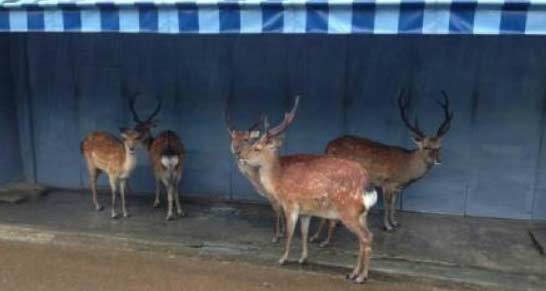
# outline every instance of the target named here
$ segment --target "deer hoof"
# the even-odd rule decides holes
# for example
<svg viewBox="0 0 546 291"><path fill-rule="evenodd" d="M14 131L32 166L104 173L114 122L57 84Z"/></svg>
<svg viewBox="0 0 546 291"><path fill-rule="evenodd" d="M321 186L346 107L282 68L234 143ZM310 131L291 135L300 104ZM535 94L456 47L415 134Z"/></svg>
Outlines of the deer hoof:
<svg viewBox="0 0 546 291"><path fill-rule="evenodd" d="M318 236L315 235L313 236L309 239L309 242L313 243L317 241L318 240Z"/></svg>
<svg viewBox="0 0 546 291"><path fill-rule="evenodd" d="M302 265L307 263L307 258L305 257L303 257L299 259L298 262L298 263Z"/></svg>
<svg viewBox="0 0 546 291"><path fill-rule="evenodd" d="M358 284L362 284L366 283L367 279L368 278L364 276L360 276L355 279L354 280L355 283Z"/></svg>
<svg viewBox="0 0 546 291"><path fill-rule="evenodd" d="M276 236L275 235L272 239L272 243L277 243L279 240L280 239Z"/></svg>
<svg viewBox="0 0 546 291"><path fill-rule="evenodd" d="M159 208L160 204L160 202L159 201L155 201L153 205L153 208Z"/></svg>
<svg viewBox="0 0 546 291"><path fill-rule="evenodd" d="M330 245L330 241L328 240L323 241L322 243L320 243L319 247L322 248L324 248Z"/></svg>
<svg viewBox="0 0 546 291"><path fill-rule="evenodd" d="M394 221L395 222L391 222L391 224L394 228L398 228L402 225L398 222Z"/></svg>
<svg viewBox="0 0 546 291"><path fill-rule="evenodd" d="M131 216L129 212L128 214L127 212L122 215L124 216L122 217L127 218Z"/></svg>
<svg viewBox="0 0 546 291"><path fill-rule="evenodd" d="M168 214L170 215L167 215L166 219L167 221L171 221L174 220L174 216L172 214Z"/></svg>
<svg viewBox="0 0 546 291"><path fill-rule="evenodd" d="M113 219L117 219L119 217L118 213L112 212L111 215L112 220Z"/></svg>
<svg viewBox="0 0 546 291"><path fill-rule="evenodd" d="M101 211L105 208L101 205L96 205L95 208L96 211Z"/></svg>
<svg viewBox="0 0 546 291"><path fill-rule="evenodd" d="M184 211L180 210L176 212L178 213L177 214L181 217L186 217L186 213Z"/></svg>
<svg viewBox="0 0 546 291"><path fill-rule="evenodd" d="M394 232L394 228L390 226L384 226L384 231L389 233L393 233Z"/></svg>
<svg viewBox="0 0 546 291"><path fill-rule="evenodd" d="M347 274L345 277L346 280L350 280L352 281L357 277L355 276L358 276L353 273L349 273L351 274Z"/></svg>
<svg viewBox="0 0 546 291"><path fill-rule="evenodd" d="M286 258L282 257L284 258L281 258L278 262L278 264L282 266L283 265L285 265L287 261Z"/></svg>

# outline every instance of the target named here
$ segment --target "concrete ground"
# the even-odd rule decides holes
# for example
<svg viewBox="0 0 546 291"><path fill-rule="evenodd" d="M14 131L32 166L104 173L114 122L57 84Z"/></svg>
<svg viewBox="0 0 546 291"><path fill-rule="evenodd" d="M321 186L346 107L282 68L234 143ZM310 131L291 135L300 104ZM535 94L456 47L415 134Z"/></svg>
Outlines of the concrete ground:
<svg viewBox="0 0 546 291"><path fill-rule="evenodd" d="M103 252L107 249L166 253L179 257L215 258L236 263L242 262L271 267L275 270L293 270L316 273L341 278L354 264L357 247L356 239L349 233L341 228L337 233L331 247L323 249L314 244L310 251L309 264L302 266L293 263L286 267L277 267L275 263L282 251L281 244L271 244L273 214L269 208L263 206L219 203L201 203L185 205L188 216L171 222L165 221L165 209L155 209L151 207L154 198L133 196L128 200L131 217L127 219L110 220L108 206L104 212L93 212L90 194L85 192L54 191L43 197L18 205L0 204L0 239L66 247L94 247ZM529 222L406 213L400 213L399 218L403 225L396 233L386 233L380 230L380 212L372 212L368 221L375 236L370 278L382 282L405 282L409 284L420 284L425 280L428 287L462 290L467 289L546 290L546 259L539 254L528 233ZM296 260L299 256L300 244L299 235L293 244L292 259ZM108 196L101 196L104 205L108 205Z"/></svg>
<svg viewBox="0 0 546 291"><path fill-rule="evenodd" d="M104 249L99 250L83 246L77 247L68 247L7 242L0 242L0 257L3 266L0 270L0 290L13 291L33 290L38 291L99 290L138 290L179 290L204 291L213 290L236 291L270 290L303 291L360 290L365 289L360 285L350 284L338 275L302 270L295 270L266 266L259 266L243 262L191 257L178 257L174 255ZM398 280L386 281L371 279L364 288L369 291L438 290L458 290L454 286L433 284L425 281L410 283Z"/></svg>

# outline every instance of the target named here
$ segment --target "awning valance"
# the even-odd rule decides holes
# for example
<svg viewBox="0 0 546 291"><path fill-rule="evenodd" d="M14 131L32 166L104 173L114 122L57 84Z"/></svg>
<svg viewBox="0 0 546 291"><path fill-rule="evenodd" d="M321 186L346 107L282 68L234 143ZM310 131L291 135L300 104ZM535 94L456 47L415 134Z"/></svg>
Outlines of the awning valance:
<svg viewBox="0 0 546 291"><path fill-rule="evenodd" d="M290 33L367 34L546 34L546 0L411 0L253 0L249 1L191 0L177 0L135 1L123 0L97 1L83 0L63 1L41 0L0 0L0 32L20 32L35 31L58 32L116 32L139 33L200 33L204 34L231 33Z"/></svg>

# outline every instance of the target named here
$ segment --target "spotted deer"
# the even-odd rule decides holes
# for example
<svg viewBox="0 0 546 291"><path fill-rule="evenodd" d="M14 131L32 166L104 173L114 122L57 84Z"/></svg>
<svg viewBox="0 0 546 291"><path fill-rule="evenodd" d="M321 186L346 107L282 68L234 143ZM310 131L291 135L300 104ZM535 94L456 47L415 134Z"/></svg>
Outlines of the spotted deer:
<svg viewBox="0 0 546 291"><path fill-rule="evenodd" d="M353 160L358 162L369 171L372 184L382 189L384 200L384 229L391 232L400 225L395 219L395 205L398 194L406 187L425 176L433 166L441 164L440 152L444 135L450 130L453 113L450 109L449 99L446 93L442 91L443 101L437 101L443 110L444 118L435 135L427 137L419 127L416 117L413 125L409 122L406 111L409 104L408 98L401 92L398 99L398 105L402 121L412 134L413 140L418 148L410 150L401 147L382 144L368 139L354 136L344 136L331 141L326 148L326 154L333 156ZM327 239L320 245L325 246L330 242L335 225L335 221L330 221ZM312 240L316 240L319 236L322 228L327 222L323 220Z"/></svg>
<svg viewBox="0 0 546 291"><path fill-rule="evenodd" d="M263 121L264 116L262 116L261 121L256 123L246 130L235 129L232 125L231 122L229 110L229 106L226 104L225 111L225 120L226 126L230 140L230 150L236 161L239 171L250 181L257 193L266 198L270 203L275 213L276 219L274 226L274 235L271 242L275 243L282 237L283 229L284 216L282 212L282 208L276 200L264 190L259 179L258 173L258 169L242 162L239 158L243 149L251 145L260 135L260 130L259 128Z"/></svg>
<svg viewBox="0 0 546 291"><path fill-rule="evenodd" d="M153 128L157 127L157 121L153 119L158 115L161 109L161 101L159 101L157 107L147 119L141 119L135 108L135 98L131 98L129 104L133 118L136 124L135 128L144 138L147 146L155 180L156 187L155 198L153 206L156 208L160 206L160 201L161 183L165 187L167 195L168 209L166 219L171 221L174 217L173 210L174 203L176 203L176 210L178 215L183 216L185 215L181 207L179 191L180 183L183 171L183 164L185 157L185 149L179 137L175 132L168 130L161 132L158 136L154 138L151 132Z"/></svg>
<svg viewBox="0 0 546 291"><path fill-rule="evenodd" d="M89 182L93 197L93 202L96 210L99 211L104 208L98 202L96 186L97 180L100 174L104 172L108 175L112 194L111 201L112 205L111 212L111 218L117 218L118 215L115 209L117 185L119 184L122 209L123 216L128 217L130 213L127 212L125 198L127 181L131 175L137 164L137 159L135 155L136 146L141 142L141 137L138 131L130 129L120 128L122 140L106 132L93 132L87 135L83 140L81 144L81 151L86 161L89 175Z"/></svg>
<svg viewBox="0 0 546 291"><path fill-rule="evenodd" d="M258 176L263 189L281 205L286 217L286 241L284 254L278 262L283 265L288 259L292 239L296 224L299 218L302 235L302 253L298 263L304 263L308 256L308 249L307 244L309 225L311 216L340 220L346 227L358 237L359 243L359 251L356 266L348 278L358 283L362 283L367 279L372 247L373 234L368 229L366 220L368 211L377 202L377 193L373 189L368 192L364 191L368 186L368 176L366 172L357 162L341 159L326 155L311 155L303 154L297 155L298 162L283 164L279 155L279 150L283 143L283 135L294 120L300 98L296 98L294 106L290 112L286 113L283 121L275 127L266 130L249 146L244 148L240 155L240 161L258 169Z"/></svg>

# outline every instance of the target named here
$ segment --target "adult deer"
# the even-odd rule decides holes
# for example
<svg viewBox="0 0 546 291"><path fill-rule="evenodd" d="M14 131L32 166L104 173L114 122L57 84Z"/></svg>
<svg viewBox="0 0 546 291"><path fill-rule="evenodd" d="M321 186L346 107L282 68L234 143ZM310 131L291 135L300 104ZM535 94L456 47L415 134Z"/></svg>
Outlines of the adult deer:
<svg viewBox="0 0 546 291"><path fill-rule="evenodd" d="M262 116L261 121L256 123L246 130L235 129L232 125L229 111L229 107L226 103L225 112L225 120L226 126L230 139L230 150L235 159L240 172L250 181L257 193L266 198L270 203L275 213L276 219L274 227L274 234L272 242L275 243L282 237L284 216L282 212L282 208L273 196L269 195L262 186L258 174L258 169L240 161L240 155L243 150L244 149L252 144L260 135L260 126L263 122L265 116Z"/></svg>
<svg viewBox="0 0 546 291"><path fill-rule="evenodd" d="M416 149L410 150L400 147L382 144L368 139L352 136L344 136L331 141L326 148L326 153L332 156L354 160L358 162L369 171L372 184L382 189L384 201L384 229L390 232L400 225L395 219L395 205L398 193L414 182L426 175L433 166L441 164L440 152L444 135L449 131L453 117L453 113L450 109L449 99L446 93L442 91L444 101L437 101L443 110L444 118L435 135L427 137L419 127L416 117L413 125L409 122L406 111L410 101L401 92L398 99L398 104L402 121L411 132L413 136L413 141L417 145ZM324 246L329 243L336 223L330 220L328 238L320 245ZM326 222L323 220L312 240L317 239L320 234L322 228Z"/></svg>
<svg viewBox="0 0 546 291"><path fill-rule="evenodd" d="M126 209L125 196L127 181L137 164L137 159L135 155L135 148L141 141L141 135L136 130L120 128L122 140L119 139L107 132L95 132L91 133L84 138L81 144L81 151L86 161L89 174L89 181L93 196L93 202L96 210L99 211L103 209L99 203L97 197L96 183L100 174L104 172L108 175L112 194L112 202L111 217L115 218L119 217L115 210L117 185L119 184L123 217L130 216Z"/></svg>
<svg viewBox="0 0 546 291"><path fill-rule="evenodd" d="M157 106L147 119L140 118L135 108L135 98L131 98L129 104L133 118L136 124L135 128L145 139L153 170L156 186L155 198L153 206L157 208L160 204L161 182L166 189L168 204L168 209L166 219L171 221L174 217L173 210L173 203L176 203L176 210L178 215L183 216L185 215L181 207L179 195L179 187L183 170L183 164L185 157L185 149L178 135L172 131L168 130L161 132L155 139L151 132L153 128L157 127L157 121L153 119L158 115L161 109L161 101L159 101Z"/></svg>
<svg viewBox="0 0 546 291"><path fill-rule="evenodd" d="M304 264L308 255L308 232L311 215L329 219L339 219L352 232L359 238L359 253L356 266L348 278L358 283L362 283L367 279L373 235L368 229L366 219L369 209L376 203L377 195L375 190L368 192L363 191L368 187L368 177L366 171L356 162L325 155L293 155L298 158L298 162L283 164L279 155L279 150L283 143L282 137L287 129L294 120L299 98L296 98L294 106L290 112L285 114L284 120L276 127L264 131L256 141L244 149L240 155L241 161L258 169L258 175L263 189L281 205L286 217L286 240L285 251L278 263L283 264L287 261L294 230L299 217L302 236L303 250L299 262Z"/></svg>

